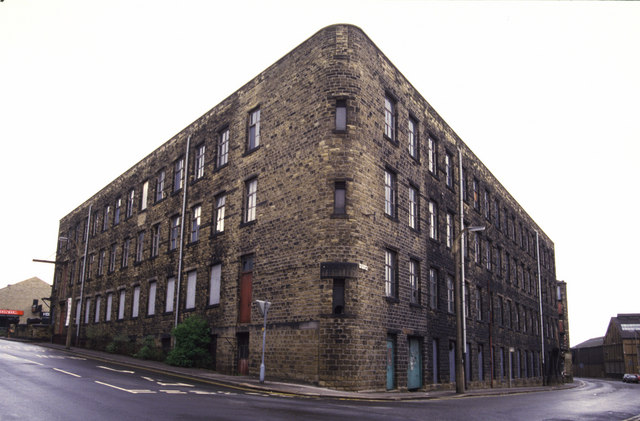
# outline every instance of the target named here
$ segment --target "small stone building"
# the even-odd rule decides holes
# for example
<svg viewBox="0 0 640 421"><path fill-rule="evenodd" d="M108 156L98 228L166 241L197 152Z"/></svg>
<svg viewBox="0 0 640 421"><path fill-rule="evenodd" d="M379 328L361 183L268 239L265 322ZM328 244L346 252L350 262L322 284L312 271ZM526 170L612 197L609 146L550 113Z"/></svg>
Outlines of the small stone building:
<svg viewBox="0 0 640 421"><path fill-rule="evenodd" d="M539 384L554 371L559 353L554 244L403 75L359 28L349 25L335 25L322 29L221 102L62 219L55 280L56 334L62 339L68 310L80 324L80 340L97 330L138 340L149 335L169 348L171 329L188 315L198 314L210 322L217 371L256 375L260 367L262 321L254 300L269 300L266 351L267 376L353 390L453 388L455 377L455 262L452 245L462 226L485 226L485 231L465 236L465 291L466 345L465 373L470 387Z"/></svg>
<svg viewBox="0 0 640 421"><path fill-rule="evenodd" d="M49 300L51 296L51 285L36 277L29 279L10 285L0 289L0 327L7 327L11 324L27 324L28 321L41 322L44 314L46 319L49 312Z"/></svg>

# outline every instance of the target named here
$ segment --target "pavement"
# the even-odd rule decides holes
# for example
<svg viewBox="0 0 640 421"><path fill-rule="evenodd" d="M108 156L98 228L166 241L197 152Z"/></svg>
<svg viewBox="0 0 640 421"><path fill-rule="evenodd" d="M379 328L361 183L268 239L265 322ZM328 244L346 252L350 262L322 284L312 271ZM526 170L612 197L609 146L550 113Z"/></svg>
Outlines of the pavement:
<svg viewBox="0 0 640 421"><path fill-rule="evenodd" d="M132 368L136 368L179 377L188 380L197 381L239 390L304 397L375 401L391 401L457 398L540 392L578 387L581 383L577 381L570 383L548 386L515 387L509 388L471 389L462 394L456 394L455 390L413 391L343 391L310 385L268 380L268 369L264 383L260 383L258 378L250 376L238 376L221 374L207 369L176 367L157 361L143 360L124 355L110 353L77 347L66 349L64 345L41 342L27 341L34 344L79 356Z"/></svg>

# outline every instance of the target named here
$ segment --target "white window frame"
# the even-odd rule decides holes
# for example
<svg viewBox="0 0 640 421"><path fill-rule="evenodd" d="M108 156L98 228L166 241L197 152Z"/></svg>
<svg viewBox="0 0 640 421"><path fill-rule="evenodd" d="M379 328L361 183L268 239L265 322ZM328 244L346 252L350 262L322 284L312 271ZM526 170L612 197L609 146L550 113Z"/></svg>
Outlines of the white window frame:
<svg viewBox="0 0 640 421"><path fill-rule="evenodd" d="M418 140L417 125L418 127L417 121L410 117L408 120L408 149L410 156L417 160L418 157Z"/></svg>
<svg viewBox="0 0 640 421"><path fill-rule="evenodd" d="M385 296L388 297L395 298L397 294L396 288L397 264L397 253L391 250L385 250Z"/></svg>
<svg viewBox="0 0 640 421"><path fill-rule="evenodd" d="M389 96L385 96L385 100L384 115L385 119L384 124L384 132L385 136L394 141L396 140L395 126L396 122L395 111L395 102Z"/></svg>
<svg viewBox="0 0 640 421"><path fill-rule="evenodd" d="M173 182L174 180L173 190L174 192L179 190L183 188L184 180L184 158L181 158L174 163L174 177Z"/></svg>
<svg viewBox="0 0 640 421"><path fill-rule="evenodd" d="M255 178L246 182L246 191L245 214L245 222L250 222L256 220L257 191L257 178Z"/></svg>
<svg viewBox="0 0 640 421"><path fill-rule="evenodd" d="M141 210L145 210L147 208L148 204L148 200L149 182L147 179L143 184L141 199Z"/></svg>
<svg viewBox="0 0 640 421"><path fill-rule="evenodd" d="M248 136L247 143L247 150L249 151L254 149L260 146L260 108L254 110L250 113L249 122Z"/></svg>
<svg viewBox="0 0 640 421"><path fill-rule="evenodd" d="M437 157L436 142L431 136L427 136L427 168L432 174L436 174L437 168Z"/></svg>
<svg viewBox="0 0 640 421"><path fill-rule="evenodd" d="M151 316L156 314L155 313L156 296L157 290L157 282L155 281L150 281L149 284L149 289L147 307L147 315Z"/></svg>
<svg viewBox="0 0 640 421"><path fill-rule="evenodd" d="M171 218L170 223L170 240L169 249L174 250L177 248L179 239L180 221L180 216L176 215Z"/></svg>
<svg viewBox="0 0 640 421"><path fill-rule="evenodd" d="M419 304L419 262L414 259L409 259L409 274L410 296L410 302L413 304Z"/></svg>
<svg viewBox="0 0 640 421"><path fill-rule="evenodd" d="M194 309L196 305L195 301L196 297L197 272L194 270L187 273L187 287L185 303L185 309L189 310L190 309Z"/></svg>
<svg viewBox="0 0 640 421"><path fill-rule="evenodd" d="M451 248L453 244L454 234L454 217L452 213L447 212L446 217L446 246L447 248Z"/></svg>
<svg viewBox="0 0 640 421"><path fill-rule="evenodd" d="M196 152L195 164L194 169L195 173L194 175L196 180L204 177L205 161L205 144L201 144L201 145L197 147Z"/></svg>
<svg viewBox="0 0 640 421"><path fill-rule="evenodd" d="M216 264L211 267L210 281L209 292L209 305L216 305L220 304L221 278L222 264Z"/></svg>
<svg viewBox="0 0 640 421"><path fill-rule="evenodd" d="M105 321L107 322L111 321L112 315L113 297L113 293L109 292L111 293L107 293L107 300L105 317Z"/></svg>
<svg viewBox="0 0 640 421"><path fill-rule="evenodd" d="M428 204L429 220L429 236L431 239L438 240L438 230L437 215L438 211L437 204L431 199Z"/></svg>
<svg viewBox="0 0 640 421"><path fill-rule="evenodd" d="M397 190L396 174L388 170L385 170L385 214L393 218L397 217L396 216Z"/></svg>
<svg viewBox="0 0 640 421"><path fill-rule="evenodd" d="M438 271L434 268L430 268L429 273L429 291L430 309L438 309Z"/></svg>
<svg viewBox="0 0 640 421"><path fill-rule="evenodd" d="M140 291L140 287L141 286L138 285L134 286L133 294L132 313L132 318L137 318L139 315L139 311Z"/></svg>
<svg viewBox="0 0 640 421"><path fill-rule="evenodd" d="M133 214L133 210L135 205L135 189L131 189L129 192L127 199L126 212L126 218L130 218Z"/></svg>
<svg viewBox="0 0 640 421"><path fill-rule="evenodd" d="M158 202L164 199L164 190L165 186L166 174L165 170L162 170L158 175L156 179L156 183L155 202Z"/></svg>
<svg viewBox="0 0 640 421"><path fill-rule="evenodd" d="M85 311L84 324L89 324L90 317L91 303L91 299L92 298L88 297L86 298L85 299Z"/></svg>
<svg viewBox="0 0 640 421"><path fill-rule="evenodd" d="M167 279L167 286L165 300L165 313L171 313L174 311L175 289L175 277L171 277Z"/></svg>
<svg viewBox="0 0 640 421"><path fill-rule="evenodd" d="M449 275L446 276L447 292L447 309L449 313L451 313L455 314L455 294L454 283L453 278Z"/></svg>
<svg viewBox="0 0 640 421"><path fill-rule="evenodd" d="M418 189L412 186L409 186L409 226L416 230L418 229L419 213L419 194Z"/></svg>
<svg viewBox="0 0 640 421"><path fill-rule="evenodd" d="M224 232L225 211L226 201L226 194L221 194L216 197L216 219L215 232L218 233Z"/></svg>
<svg viewBox="0 0 640 421"><path fill-rule="evenodd" d="M123 320L124 318L125 307L126 301L126 293L125 289L121 289L119 292L118 316L118 320Z"/></svg>
<svg viewBox="0 0 640 421"><path fill-rule="evenodd" d="M217 163L217 167L222 167L228 163L229 139L229 129L224 129L219 135L218 150Z"/></svg>
<svg viewBox="0 0 640 421"><path fill-rule="evenodd" d="M99 323L100 317L101 301L101 297L99 294L95 299L94 319L94 323Z"/></svg>
<svg viewBox="0 0 640 421"><path fill-rule="evenodd" d="M197 242L199 239L200 228L201 222L201 218L202 206L198 205L193 208L192 211L191 237L191 242Z"/></svg>

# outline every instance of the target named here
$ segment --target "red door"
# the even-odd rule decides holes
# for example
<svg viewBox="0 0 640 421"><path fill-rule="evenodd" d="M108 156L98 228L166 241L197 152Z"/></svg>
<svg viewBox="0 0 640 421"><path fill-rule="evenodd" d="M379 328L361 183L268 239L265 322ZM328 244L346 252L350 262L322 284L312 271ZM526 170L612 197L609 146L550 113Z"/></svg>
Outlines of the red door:
<svg viewBox="0 0 640 421"><path fill-rule="evenodd" d="M240 294L239 313L238 322L243 323L249 323L251 320L251 308L252 286L252 272L246 272L242 273L240 283Z"/></svg>

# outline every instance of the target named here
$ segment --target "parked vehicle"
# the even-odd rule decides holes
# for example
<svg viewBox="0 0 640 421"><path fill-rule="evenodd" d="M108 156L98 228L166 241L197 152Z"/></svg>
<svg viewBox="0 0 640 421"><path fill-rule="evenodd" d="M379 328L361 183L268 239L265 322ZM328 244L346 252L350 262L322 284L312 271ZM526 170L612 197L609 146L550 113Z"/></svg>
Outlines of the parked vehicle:
<svg viewBox="0 0 640 421"><path fill-rule="evenodd" d="M634 374L624 374L622 381L626 383L639 383L640 381L640 375Z"/></svg>

